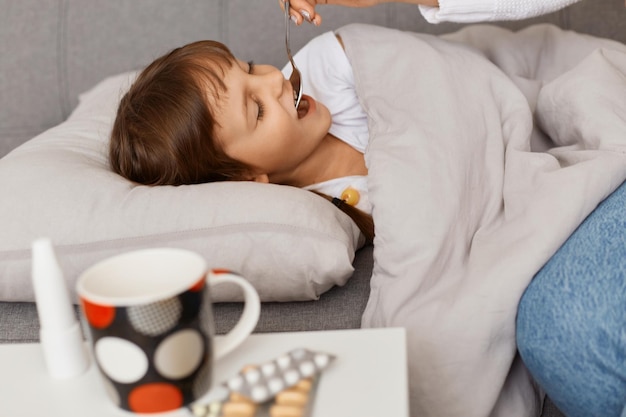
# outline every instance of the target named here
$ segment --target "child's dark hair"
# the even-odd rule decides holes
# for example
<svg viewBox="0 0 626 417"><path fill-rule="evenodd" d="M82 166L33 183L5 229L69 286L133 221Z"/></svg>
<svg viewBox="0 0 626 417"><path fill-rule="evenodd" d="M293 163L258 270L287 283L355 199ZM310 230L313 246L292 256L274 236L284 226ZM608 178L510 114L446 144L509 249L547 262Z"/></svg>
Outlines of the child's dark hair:
<svg viewBox="0 0 626 417"><path fill-rule="evenodd" d="M147 185L177 185L247 179L250 168L226 154L215 139L214 132L217 123L208 100L207 94L217 97L228 89L222 80L226 70L234 65L235 58L225 45L214 41L198 41L172 51L156 60L143 70L120 102L111 135L109 154L110 165L113 171L135 182ZM340 208L354 220L366 237L368 243L373 240L374 231L371 216L344 203Z"/></svg>

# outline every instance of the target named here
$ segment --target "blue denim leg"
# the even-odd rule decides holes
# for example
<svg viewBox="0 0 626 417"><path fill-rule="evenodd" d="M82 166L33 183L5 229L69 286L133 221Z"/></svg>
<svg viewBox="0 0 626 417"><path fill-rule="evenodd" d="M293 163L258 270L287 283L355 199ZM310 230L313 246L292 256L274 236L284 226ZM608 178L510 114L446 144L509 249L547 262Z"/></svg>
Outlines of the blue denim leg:
<svg viewBox="0 0 626 417"><path fill-rule="evenodd" d="M528 369L558 408L569 417L598 417L626 416L626 182L595 209L535 277L521 299L517 320L517 341L520 354Z"/></svg>

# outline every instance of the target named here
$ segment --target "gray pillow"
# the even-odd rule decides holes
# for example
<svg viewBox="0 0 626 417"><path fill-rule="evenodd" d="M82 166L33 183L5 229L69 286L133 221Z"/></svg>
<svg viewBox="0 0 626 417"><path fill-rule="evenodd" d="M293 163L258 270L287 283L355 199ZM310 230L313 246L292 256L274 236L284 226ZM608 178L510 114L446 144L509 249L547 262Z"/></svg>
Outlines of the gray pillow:
<svg viewBox="0 0 626 417"><path fill-rule="evenodd" d="M3 195L0 209L0 301L32 301L34 297L30 278L31 242L40 237L51 238L72 294L77 276L91 264L118 253L149 247L178 247L196 251L207 259L211 267L226 268L242 273L258 290L263 301L287 301L315 299L334 285L343 285L353 272L352 262L356 250L364 240L353 221L327 201L307 191L292 187L249 182L205 184L179 187L165 186L151 187L134 184L109 170L107 158L107 142L119 99L136 76L134 72L108 78L81 96L79 105L66 121L17 148L0 160L0 189ZM220 288L214 296L216 301L239 301L236 289Z"/></svg>

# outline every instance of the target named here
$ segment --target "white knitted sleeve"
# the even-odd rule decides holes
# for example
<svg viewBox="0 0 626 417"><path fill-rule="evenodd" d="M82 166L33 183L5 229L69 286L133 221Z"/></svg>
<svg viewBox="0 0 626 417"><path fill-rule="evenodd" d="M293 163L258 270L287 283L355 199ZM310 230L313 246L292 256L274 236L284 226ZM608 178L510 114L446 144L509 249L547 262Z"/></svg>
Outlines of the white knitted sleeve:
<svg viewBox="0 0 626 417"><path fill-rule="evenodd" d="M524 19L537 16L555 11L575 3L581 0L439 0L439 7L419 6L422 14L427 21L431 23L439 23L444 21L465 23Z"/></svg>

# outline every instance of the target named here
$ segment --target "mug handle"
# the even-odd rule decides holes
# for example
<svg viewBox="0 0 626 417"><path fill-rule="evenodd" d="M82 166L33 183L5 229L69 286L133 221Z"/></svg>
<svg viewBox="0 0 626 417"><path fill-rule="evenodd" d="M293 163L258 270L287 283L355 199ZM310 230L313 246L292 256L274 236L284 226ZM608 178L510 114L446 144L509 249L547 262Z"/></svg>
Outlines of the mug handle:
<svg viewBox="0 0 626 417"><path fill-rule="evenodd" d="M233 283L239 286L243 290L244 298L244 308L241 317L235 326L221 339L214 342L214 360L219 359L229 353L243 342L252 332L256 326L260 315L260 300L258 294L253 286L246 280L233 272L222 270L211 270L208 275L207 282L210 287L224 283Z"/></svg>

